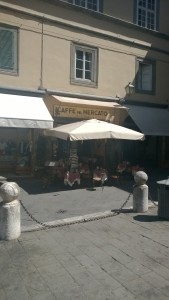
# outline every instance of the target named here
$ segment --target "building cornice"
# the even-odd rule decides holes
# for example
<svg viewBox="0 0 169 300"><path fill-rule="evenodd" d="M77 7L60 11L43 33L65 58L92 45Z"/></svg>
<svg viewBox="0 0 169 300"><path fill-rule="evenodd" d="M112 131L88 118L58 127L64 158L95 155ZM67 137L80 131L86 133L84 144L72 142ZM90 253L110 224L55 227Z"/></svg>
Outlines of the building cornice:
<svg viewBox="0 0 169 300"><path fill-rule="evenodd" d="M7 94L21 95L39 97L43 97L47 95L53 95L65 97L74 98L84 99L91 100L91 101L94 100L105 102L113 102L120 103L120 98L118 97L104 96L100 96L92 94L88 94L71 92L62 90L58 90L44 89L40 89L40 88L35 90L31 89L21 88L12 87L8 86L0 86L0 93Z"/></svg>
<svg viewBox="0 0 169 300"><path fill-rule="evenodd" d="M47 22L56 23L63 27L67 28L68 27L74 29L90 34L94 34L97 36L101 36L106 39L111 40L116 40L116 41L130 46L137 47L143 49L150 50L150 49L164 54L169 55L169 51L156 47L151 45L151 43L147 43L143 41L139 42L132 38L127 38L118 34L113 33L109 34L103 31L88 27L84 27L83 25L78 24L78 26L76 22L71 22L64 19L35 11L31 9L25 8L24 11L22 7L2 1L0 1L0 7L6 10L10 10L37 18ZM131 23L113 17L108 15L90 10L85 9L62 0L39 0L42 2L46 2L70 9L71 10L80 11L85 14L87 13L98 19L106 20L115 24L125 27L127 26L133 30L137 30L141 31L145 34L155 36L162 39L169 40L169 36L158 32L153 31L143 28Z"/></svg>
<svg viewBox="0 0 169 300"><path fill-rule="evenodd" d="M110 15L108 15L102 12L98 12L87 9L70 3L63 0L40 0L46 2L53 4L58 4L61 6L66 6L70 8L71 9L82 12L83 13L91 15L93 17L100 19L106 20L115 24L121 25L121 26L136 30L140 32L141 32L161 38L167 40L169 40L169 35L162 33L158 31L151 30L147 28L142 27L135 24L122 19L120 19Z"/></svg>

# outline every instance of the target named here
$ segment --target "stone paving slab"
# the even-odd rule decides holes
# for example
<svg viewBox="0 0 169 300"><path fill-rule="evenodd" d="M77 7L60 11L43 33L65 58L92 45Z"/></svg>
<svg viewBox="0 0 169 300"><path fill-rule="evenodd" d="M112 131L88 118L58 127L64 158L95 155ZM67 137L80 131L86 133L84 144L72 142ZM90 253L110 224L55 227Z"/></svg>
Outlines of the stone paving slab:
<svg viewBox="0 0 169 300"><path fill-rule="evenodd" d="M3 300L47 300L67 300L71 299L85 300L96 299L105 300L109 299L118 300L127 299L132 300L143 300L155 299L164 300L168 299L169 285L169 247L167 238L168 234L169 222L166 220L163 221L157 218L157 208L155 207L142 214L138 214L131 212L124 212L118 215L100 220L52 229L30 232L23 232L18 240L8 241L0 241L0 248L1 252L0 261L0 299Z"/></svg>
<svg viewBox="0 0 169 300"><path fill-rule="evenodd" d="M81 300L152 300L156 299L163 300L168 299L169 287L169 241L168 237L169 227L169 221L158 219L157 207L150 204L147 212L141 214L132 212L132 198L128 203L128 208L123 210L120 214L113 215L112 210L118 209L127 198L132 188L132 182L126 182L121 186L105 186L103 192L99 187L93 191L85 189L65 190L56 190L55 187L43 192L37 181L20 181L22 188L22 200L33 215L43 222L54 224L64 223L65 226L49 229L37 230L38 226L21 209L22 227L22 234L17 240L9 241L0 241L0 300L70 300L74 299ZM98 220L67 225L70 220L76 221L99 216L104 217ZM105 217L112 212L111 216Z"/></svg>

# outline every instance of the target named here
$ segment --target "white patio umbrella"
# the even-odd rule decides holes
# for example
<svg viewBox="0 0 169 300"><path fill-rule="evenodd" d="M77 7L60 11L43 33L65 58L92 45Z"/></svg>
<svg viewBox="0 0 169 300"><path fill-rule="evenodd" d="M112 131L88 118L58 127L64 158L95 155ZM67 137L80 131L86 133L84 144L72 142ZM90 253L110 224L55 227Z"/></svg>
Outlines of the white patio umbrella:
<svg viewBox="0 0 169 300"><path fill-rule="evenodd" d="M144 134L124 127L103 121L102 121L95 119L91 119L89 120L85 120L64 125L60 126L47 130L44 131L44 135L59 138L65 140L75 141L80 140L102 139L116 139L137 140L144 140Z"/></svg>

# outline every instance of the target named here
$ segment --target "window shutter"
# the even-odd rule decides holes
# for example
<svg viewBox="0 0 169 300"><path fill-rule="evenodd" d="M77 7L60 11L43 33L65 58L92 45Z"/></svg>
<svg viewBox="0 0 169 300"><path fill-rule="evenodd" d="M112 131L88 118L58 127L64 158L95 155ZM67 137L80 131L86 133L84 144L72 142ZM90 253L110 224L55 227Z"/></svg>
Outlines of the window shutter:
<svg viewBox="0 0 169 300"><path fill-rule="evenodd" d="M3 29L0 29L0 68L5 69L11 69L11 71L14 67L14 34L12 31Z"/></svg>
<svg viewBox="0 0 169 300"><path fill-rule="evenodd" d="M99 0L99 12L103 12L103 0Z"/></svg>
<svg viewBox="0 0 169 300"><path fill-rule="evenodd" d="M152 65L142 65L142 86L143 90L146 90L151 91L152 89Z"/></svg>

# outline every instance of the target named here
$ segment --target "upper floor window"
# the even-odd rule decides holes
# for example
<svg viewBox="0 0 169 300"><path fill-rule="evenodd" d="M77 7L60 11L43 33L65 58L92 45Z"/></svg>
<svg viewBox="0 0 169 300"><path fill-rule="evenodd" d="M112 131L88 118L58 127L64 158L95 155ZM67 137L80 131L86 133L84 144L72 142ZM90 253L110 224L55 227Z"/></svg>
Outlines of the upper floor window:
<svg viewBox="0 0 169 300"><path fill-rule="evenodd" d="M97 82L97 50L98 49L85 46L78 45L72 44L71 59L71 82L83 85L89 85L96 86Z"/></svg>
<svg viewBox="0 0 169 300"><path fill-rule="evenodd" d="M81 7L95 11L102 12L103 10L102 8L103 4L103 0L69 0L69 2Z"/></svg>
<svg viewBox="0 0 169 300"><path fill-rule="evenodd" d="M136 21L137 25L153 30L158 30L158 14L159 0L136 0Z"/></svg>
<svg viewBox="0 0 169 300"><path fill-rule="evenodd" d="M17 73L17 37L18 33L17 29L12 29L14 28L0 26L0 71L4 72Z"/></svg>
<svg viewBox="0 0 169 300"><path fill-rule="evenodd" d="M136 77L136 91L142 93L154 94L155 92L155 62L150 60L137 59L136 70L137 72Z"/></svg>

